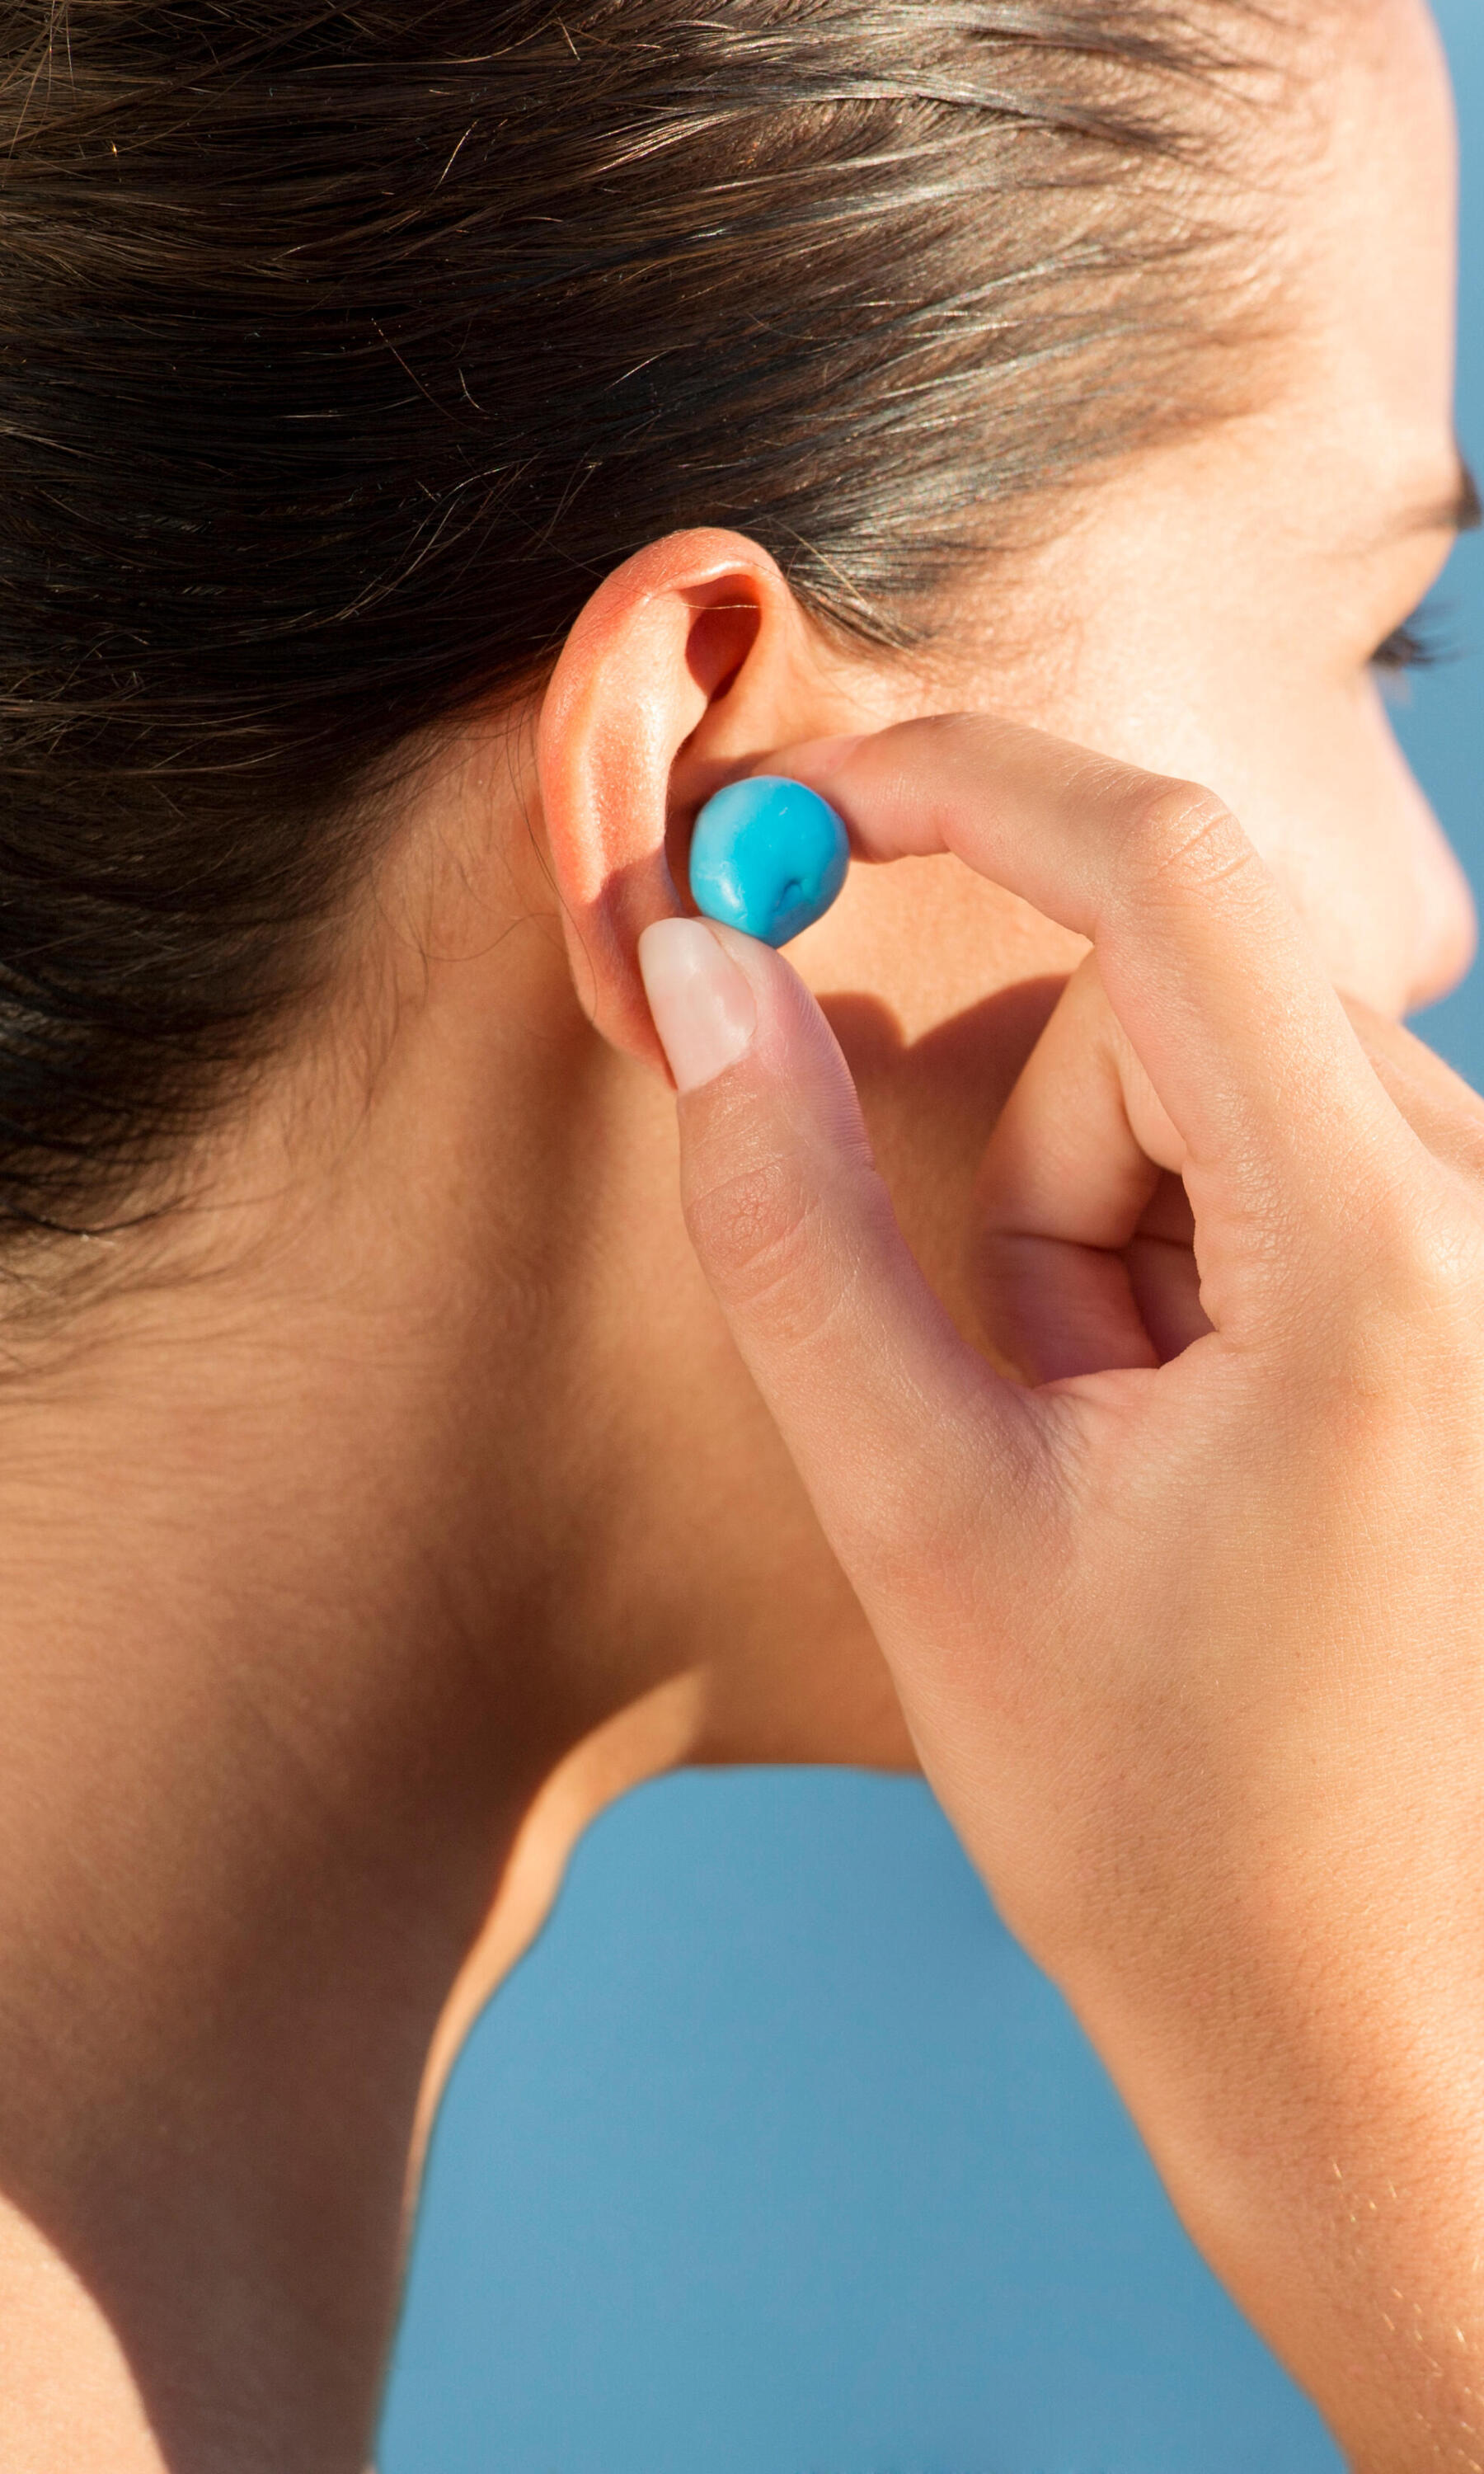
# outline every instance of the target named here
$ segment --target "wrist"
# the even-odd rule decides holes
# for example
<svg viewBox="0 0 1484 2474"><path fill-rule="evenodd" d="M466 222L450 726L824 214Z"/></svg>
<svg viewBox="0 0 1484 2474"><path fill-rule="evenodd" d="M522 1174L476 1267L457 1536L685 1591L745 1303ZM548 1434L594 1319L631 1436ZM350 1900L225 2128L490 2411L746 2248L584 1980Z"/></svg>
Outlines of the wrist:
<svg viewBox="0 0 1484 2474"><path fill-rule="evenodd" d="M1164 2073L1115 2071L1175 2205L1208 2263L1324 2416L1354 2474L1413 2474L1421 2462L1442 2474L1480 2474L1484 2466L1484 2109L1474 2054L1484 2051L1484 2013L1470 2045L1418 2016L1384 2038L1372 2021L1338 2037L1269 2033L1248 2048L1246 2069L1234 2070L1229 2050L1218 2076L1192 2067L1175 2089Z"/></svg>

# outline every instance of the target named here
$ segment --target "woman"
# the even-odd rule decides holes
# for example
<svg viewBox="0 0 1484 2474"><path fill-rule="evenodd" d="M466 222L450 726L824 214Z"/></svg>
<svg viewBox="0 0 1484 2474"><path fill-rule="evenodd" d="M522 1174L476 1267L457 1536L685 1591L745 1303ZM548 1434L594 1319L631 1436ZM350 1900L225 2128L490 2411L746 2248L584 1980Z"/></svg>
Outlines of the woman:
<svg viewBox="0 0 1484 2474"><path fill-rule="evenodd" d="M1463 884L1390 740L1373 670L1411 656L1406 620L1476 502L1450 438L1452 163L1445 74L1422 0L1315 10L882 1L426 8L75 4L6 20L4 1175L10 1230L0 1616L8 1696L0 1823L0 2459L18 2469L352 2469L364 2462L421 2127L462 2028L539 1922L584 1822L625 1785L682 1760L922 1761L1013 1924L1065 1988L1116 2074L1194 2236L1367 2470L1478 2462L1477 1921L1478 1105L1395 1024L1462 972L1472 939ZM869 861L792 955L842 1043L783 963L682 916L688 828L708 792L767 761L831 795Z"/></svg>

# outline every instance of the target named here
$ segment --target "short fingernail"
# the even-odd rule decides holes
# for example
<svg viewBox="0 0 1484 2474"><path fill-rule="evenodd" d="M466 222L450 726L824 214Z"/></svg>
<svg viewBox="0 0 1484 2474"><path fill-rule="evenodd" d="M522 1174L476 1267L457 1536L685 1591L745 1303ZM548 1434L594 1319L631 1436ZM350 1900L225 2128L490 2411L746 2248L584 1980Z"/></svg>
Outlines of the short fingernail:
<svg viewBox="0 0 1484 2474"><path fill-rule="evenodd" d="M756 1028L755 1003L747 980L704 921L673 917L653 924L641 934L638 943L639 965L654 1021L679 1091L689 1092L709 1081L745 1054Z"/></svg>

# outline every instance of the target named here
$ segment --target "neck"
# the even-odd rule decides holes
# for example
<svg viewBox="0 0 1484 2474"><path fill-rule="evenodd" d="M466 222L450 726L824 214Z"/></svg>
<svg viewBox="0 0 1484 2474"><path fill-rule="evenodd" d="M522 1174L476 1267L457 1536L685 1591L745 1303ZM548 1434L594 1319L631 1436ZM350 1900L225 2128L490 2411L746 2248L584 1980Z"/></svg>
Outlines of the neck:
<svg viewBox="0 0 1484 2474"><path fill-rule="evenodd" d="M336 1015L355 1025L355 1054L313 1042L199 1167L195 1204L139 1237L48 1348L17 1339L0 1410L0 2306L10 2350L0 2401L0 2462L82 2474L359 2474L395 2304L408 2192L437 2086L471 2012L540 1923L573 1840L604 1801L682 1759L904 1758L899 1713L850 1597L705 1294L675 1202L673 1105L660 1081L590 1032L534 888L515 886L505 917L445 910L388 938L365 982L386 994L386 1036L372 1038L365 986Z"/></svg>
<svg viewBox="0 0 1484 2474"><path fill-rule="evenodd" d="M551 1243L579 1198L549 1151L527 1150L497 1091L476 1140L468 1127L388 1128L413 1191L341 1168L305 1189L254 1164L235 1180L230 1253L124 1290L0 1398L0 2316L9 2328L0 2462L28 2466L46 2429L49 2467L333 2474L363 2465L402 2252L409 2157L458 2022L538 1925L573 1838L605 1797L689 1750L694 1711L671 1637L634 1639L575 1536L605 1540L622 1435L570 1434L570 1351L585 1287L580 1252ZM563 1121L605 1061L580 1035L543 1069L563 1075ZM397 1068L380 1101L384 1123L416 1104ZM544 1256L561 1309L523 1273ZM536 1225L512 1226L512 1195ZM606 1579L623 1596L622 1554Z"/></svg>
<svg viewBox="0 0 1484 2474"><path fill-rule="evenodd" d="M315 1435L316 1451L273 1451L274 1431L307 1440L290 1334L266 1355L274 1415L229 1346L216 1352L209 1385L148 1349L74 1369L50 1398L2 1421L6 1727L0 1742L0 2178L12 2214L0 2236L0 2316L32 2329L32 2381L6 2379L0 2459L21 2466L61 2400L95 2409L77 2365L109 2332L119 2389L96 2461L68 2443L46 2462L133 2467L118 2432L135 2422L140 2467L359 2467L395 2299L409 2142L437 2025L547 1779L573 1758L556 1710L523 1689L553 1615L514 1575L491 1645L457 1589L459 1540L420 1540L391 1481L395 1449L417 1447L395 1390Z"/></svg>

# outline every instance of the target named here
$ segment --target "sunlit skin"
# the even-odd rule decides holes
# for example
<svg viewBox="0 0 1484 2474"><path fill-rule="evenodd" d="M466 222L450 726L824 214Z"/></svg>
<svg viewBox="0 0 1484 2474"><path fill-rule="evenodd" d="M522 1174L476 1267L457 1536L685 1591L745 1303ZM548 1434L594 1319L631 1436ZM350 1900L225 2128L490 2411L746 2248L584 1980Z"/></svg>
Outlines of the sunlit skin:
<svg viewBox="0 0 1484 2474"><path fill-rule="evenodd" d="M1221 794L1278 871L1338 987L1391 1020L1454 982L1472 951L1468 892L1394 743L1370 659L1437 576L1468 500L1451 430L1453 181L1450 108L1437 40L1419 0L1381 0L1348 18L1328 145L1294 150L1289 327L1256 413L1103 475L1038 557L968 577L930 653L891 663L824 644L761 550L727 533L656 544L596 593L543 699L441 734L347 930L341 982L192 1167L190 1206L148 1233L94 1248L94 1296L63 1320L19 1316L0 1415L0 2462L17 2474L359 2474L395 2304L410 2167L458 2034L536 1928L585 1822L627 1784L677 1763L778 1759L906 1766L915 1758L890 1674L696 1262L678 1197L676 1111L635 966L638 933L675 904L662 863L709 788L780 747L937 712L987 708ZM856 867L838 908L792 950L840 1034L905 1234L964 1333L985 1339L968 1239L983 1147L1084 943L954 858Z"/></svg>

